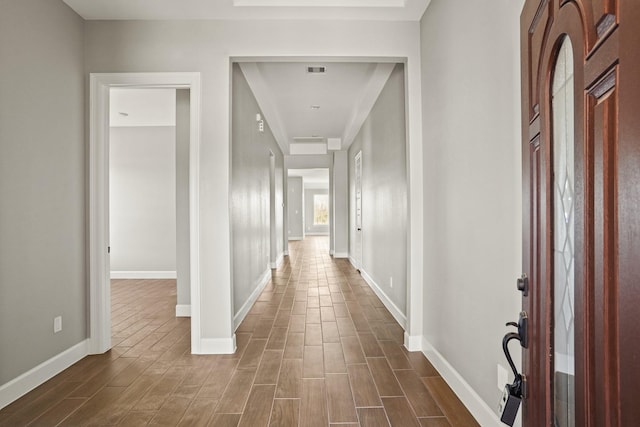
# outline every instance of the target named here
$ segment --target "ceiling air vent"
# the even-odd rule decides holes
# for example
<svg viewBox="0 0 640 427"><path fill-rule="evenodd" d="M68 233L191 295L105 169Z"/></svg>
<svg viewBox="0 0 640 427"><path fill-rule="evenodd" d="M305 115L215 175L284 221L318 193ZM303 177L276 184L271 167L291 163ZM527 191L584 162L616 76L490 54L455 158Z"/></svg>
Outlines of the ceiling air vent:
<svg viewBox="0 0 640 427"><path fill-rule="evenodd" d="M326 72L326 67L324 66L308 66L307 68L307 72L313 74L322 74Z"/></svg>

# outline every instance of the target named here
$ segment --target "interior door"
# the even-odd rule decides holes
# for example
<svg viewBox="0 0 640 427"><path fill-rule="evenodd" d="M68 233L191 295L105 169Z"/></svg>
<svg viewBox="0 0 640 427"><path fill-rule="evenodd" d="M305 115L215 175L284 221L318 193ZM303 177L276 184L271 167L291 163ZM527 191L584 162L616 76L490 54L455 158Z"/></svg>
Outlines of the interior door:
<svg viewBox="0 0 640 427"><path fill-rule="evenodd" d="M354 158L355 198L355 228L354 233L355 259L358 270L361 268L362 260L362 242L363 238L362 227L362 151L359 151Z"/></svg>
<svg viewBox="0 0 640 427"><path fill-rule="evenodd" d="M521 18L523 155L523 270L523 307L529 323L527 348L523 349L523 371L524 377L523 422L525 426L631 426L640 423L640 407L633 397L640 382L640 340L637 335L640 321L640 92L640 0L526 0Z"/></svg>

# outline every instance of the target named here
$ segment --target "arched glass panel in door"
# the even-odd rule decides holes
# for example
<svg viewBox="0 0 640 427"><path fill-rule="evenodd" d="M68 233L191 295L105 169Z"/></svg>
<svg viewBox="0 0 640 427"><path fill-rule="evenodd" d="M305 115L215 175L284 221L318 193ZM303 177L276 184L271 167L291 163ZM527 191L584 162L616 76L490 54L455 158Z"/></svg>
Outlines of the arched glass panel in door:
<svg viewBox="0 0 640 427"><path fill-rule="evenodd" d="M554 217L553 243L554 263L553 291L554 311L554 379L554 420L556 427L575 427L575 364L574 303L575 223L574 135L574 93L572 44L569 38L565 37L560 48L554 70L552 87L553 165L553 195Z"/></svg>

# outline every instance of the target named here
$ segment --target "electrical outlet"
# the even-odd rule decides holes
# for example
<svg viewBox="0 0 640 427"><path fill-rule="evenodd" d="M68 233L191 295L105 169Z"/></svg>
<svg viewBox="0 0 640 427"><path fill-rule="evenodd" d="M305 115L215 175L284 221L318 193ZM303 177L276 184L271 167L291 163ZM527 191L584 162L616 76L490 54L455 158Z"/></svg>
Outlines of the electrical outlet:
<svg viewBox="0 0 640 427"><path fill-rule="evenodd" d="M54 333L58 333L59 332L62 330L62 317L60 316L58 316L54 318L54 322L53 323Z"/></svg>
<svg viewBox="0 0 640 427"><path fill-rule="evenodd" d="M505 385L509 383L509 375L508 370L501 365L497 363L497 385L498 389L503 390L505 386Z"/></svg>
<svg viewBox="0 0 640 427"><path fill-rule="evenodd" d="M390 277L389 282L390 289L391 288L393 288L393 277Z"/></svg>

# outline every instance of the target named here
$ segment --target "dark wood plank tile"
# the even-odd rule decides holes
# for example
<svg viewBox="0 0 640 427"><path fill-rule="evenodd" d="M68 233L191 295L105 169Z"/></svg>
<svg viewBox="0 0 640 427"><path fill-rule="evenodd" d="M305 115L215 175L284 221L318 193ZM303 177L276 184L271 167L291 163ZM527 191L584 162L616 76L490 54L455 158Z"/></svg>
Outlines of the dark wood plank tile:
<svg viewBox="0 0 640 427"><path fill-rule="evenodd" d="M454 427L461 426L480 426L477 422L455 394L441 377L430 377L422 379L427 388L450 423Z"/></svg>
<svg viewBox="0 0 640 427"><path fill-rule="evenodd" d="M304 315L291 315L290 318L289 329L289 333L295 332L299 332L304 333L306 326L306 316Z"/></svg>
<svg viewBox="0 0 640 427"><path fill-rule="evenodd" d="M287 343L286 341L283 357L285 359L302 359L303 355L304 339L304 333L291 332L288 334Z"/></svg>
<svg viewBox="0 0 640 427"><path fill-rule="evenodd" d="M300 425L307 427L326 427L328 424L328 416L325 385L324 379L303 379L303 389L300 412Z"/></svg>
<svg viewBox="0 0 640 427"><path fill-rule="evenodd" d="M428 418L418 418L419 423L423 427L451 427L451 425L445 417L430 417Z"/></svg>
<svg viewBox="0 0 640 427"><path fill-rule="evenodd" d="M260 364L255 377L254 384L276 384L280 370L280 366L283 356L283 351L279 350L265 350Z"/></svg>
<svg viewBox="0 0 640 427"><path fill-rule="evenodd" d="M330 321L335 322L336 320L335 314L332 306L324 306L323 308L322 306L320 310L321 314L321 321L324 322L328 322Z"/></svg>
<svg viewBox="0 0 640 427"><path fill-rule="evenodd" d="M239 370L235 372L216 409L216 413L241 413L243 409L251 389L254 377L256 372L249 370Z"/></svg>
<svg viewBox="0 0 640 427"><path fill-rule="evenodd" d="M182 418L178 424L181 427L198 427L207 425L213 414L218 401L214 399L193 399L190 405L185 412Z"/></svg>
<svg viewBox="0 0 640 427"><path fill-rule="evenodd" d="M403 392L387 362L386 358L367 358L367 362L378 391L381 397L388 396L403 396Z"/></svg>
<svg viewBox="0 0 640 427"><path fill-rule="evenodd" d="M299 419L300 399L274 399L272 412L269 427L294 427L299 425Z"/></svg>
<svg viewBox="0 0 640 427"><path fill-rule="evenodd" d="M175 426L179 423L184 414L191 403L190 399L172 396L168 399L165 402L152 419L148 425Z"/></svg>
<svg viewBox="0 0 640 427"><path fill-rule="evenodd" d="M439 416L443 416L443 414L433 398L421 380L413 370L398 370L394 372L407 398L417 417Z"/></svg>
<svg viewBox="0 0 640 427"><path fill-rule="evenodd" d="M267 341L266 339L251 339L237 367L239 369L256 369L259 363L266 345Z"/></svg>
<svg viewBox="0 0 640 427"><path fill-rule="evenodd" d="M64 399L54 405L31 423L28 425L35 427L46 427L55 426L86 402L87 398L76 398L72 399Z"/></svg>
<svg viewBox="0 0 640 427"><path fill-rule="evenodd" d="M322 322L322 338L324 343L340 343L340 337L337 326L336 322Z"/></svg>
<svg viewBox="0 0 640 427"><path fill-rule="evenodd" d="M303 378L324 378L324 373L323 346L304 346L303 367Z"/></svg>
<svg viewBox="0 0 640 427"><path fill-rule="evenodd" d="M300 398L302 393L302 373L303 371L302 360L294 359L283 359L281 368L277 384L276 393L276 398Z"/></svg>
<svg viewBox="0 0 640 427"><path fill-rule="evenodd" d="M273 327L272 331L266 346L266 350L280 350L284 349L285 344L287 335L288 328L284 327L285 328L279 328Z"/></svg>
<svg viewBox="0 0 640 427"><path fill-rule="evenodd" d="M340 343L326 343L323 345L324 355L324 373L346 373L346 365L343 353L342 346Z"/></svg>
<svg viewBox="0 0 640 427"><path fill-rule="evenodd" d="M389 427L390 425L384 408L380 407L378 408L358 408L357 411L361 427Z"/></svg>
<svg viewBox="0 0 640 427"><path fill-rule="evenodd" d="M364 353L366 357L383 357L385 356L373 334L367 333L361 333L359 337Z"/></svg>
<svg viewBox="0 0 640 427"><path fill-rule="evenodd" d="M266 426L268 425L275 392L275 385L254 385L249 396L245 409L239 423L238 427L249 427Z"/></svg>
<svg viewBox="0 0 640 427"><path fill-rule="evenodd" d="M404 352L402 351L401 346L394 341L379 341L378 344L382 349L392 369L412 369L412 366L409 361Z"/></svg>
<svg viewBox="0 0 640 427"><path fill-rule="evenodd" d="M241 416L241 414L215 414L207 426L214 427L237 427Z"/></svg>
<svg viewBox="0 0 640 427"><path fill-rule="evenodd" d="M367 363L358 337L354 336L349 336L341 338L345 360L347 364L362 363Z"/></svg>
<svg viewBox="0 0 640 427"><path fill-rule="evenodd" d="M389 420L392 427L420 427L420 426L405 397L394 397L384 398L383 396L382 401Z"/></svg>
<svg viewBox="0 0 640 427"><path fill-rule="evenodd" d="M422 352L412 352L406 351L406 354L413 368L420 377L429 377L440 376L436 369L432 365L424 355Z"/></svg>
<svg viewBox="0 0 640 427"><path fill-rule="evenodd" d="M347 374L329 374L325 376L325 383L327 391L329 414L329 422L334 423L358 422L355 406L350 384Z"/></svg>
<svg viewBox="0 0 640 427"><path fill-rule="evenodd" d="M355 403L357 407L369 407L382 406L382 404L367 364L360 364L358 365L351 365L347 366L348 374L351 382Z"/></svg>
<svg viewBox="0 0 640 427"><path fill-rule="evenodd" d="M118 424L117 426L136 427L148 424L155 415L157 413L154 411L131 411L126 414Z"/></svg>

